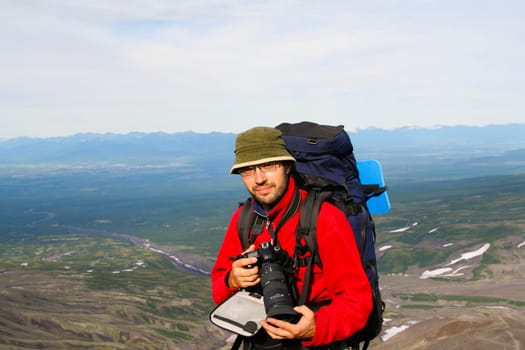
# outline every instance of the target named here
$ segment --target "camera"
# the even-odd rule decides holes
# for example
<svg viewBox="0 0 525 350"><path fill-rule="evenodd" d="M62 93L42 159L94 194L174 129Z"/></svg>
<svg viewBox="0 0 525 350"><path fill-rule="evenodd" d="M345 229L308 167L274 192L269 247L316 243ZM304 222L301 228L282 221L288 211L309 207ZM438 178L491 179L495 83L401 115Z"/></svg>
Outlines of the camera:
<svg viewBox="0 0 525 350"><path fill-rule="evenodd" d="M293 310L294 302L292 294L290 292L291 278L293 262L287 253L281 249L280 245L273 245L269 242L263 242L257 250L255 251L239 255L234 259L250 257L257 257L257 266L259 266L259 272L261 280L261 285L264 304L267 316L290 322L295 324L299 319L301 315Z"/></svg>

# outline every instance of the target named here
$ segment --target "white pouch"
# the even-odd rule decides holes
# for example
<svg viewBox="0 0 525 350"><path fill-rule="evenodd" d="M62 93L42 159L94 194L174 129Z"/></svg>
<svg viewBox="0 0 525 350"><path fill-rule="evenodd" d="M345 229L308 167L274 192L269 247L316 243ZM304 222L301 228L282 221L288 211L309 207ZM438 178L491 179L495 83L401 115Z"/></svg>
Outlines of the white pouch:
<svg viewBox="0 0 525 350"><path fill-rule="evenodd" d="M261 327L259 321L267 318L262 295L256 293L252 293L244 290L239 290L234 294L216 307L209 315L210 321L215 325L219 327L243 336L248 337L255 335Z"/></svg>

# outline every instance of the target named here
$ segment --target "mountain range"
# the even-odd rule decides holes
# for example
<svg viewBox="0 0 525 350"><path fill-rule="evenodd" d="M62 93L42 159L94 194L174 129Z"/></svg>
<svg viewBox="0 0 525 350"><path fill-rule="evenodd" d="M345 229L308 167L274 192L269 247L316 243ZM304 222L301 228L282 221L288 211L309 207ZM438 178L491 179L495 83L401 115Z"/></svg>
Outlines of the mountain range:
<svg viewBox="0 0 525 350"><path fill-rule="evenodd" d="M439 178L457 178L482 175L513 174L525 171L525 124L509 124L479 127L469 126L450 126L431 129L419 128L402 128L390 130L378 129L366 129L349 132L357 159L378 159L392 181L401 176L405 180L408 173L416 177ZM23 167L25 172L29 169L40 171L61 166L122 167L183 167L226 174L233 158L235 134L215 132L209 133L182 132L178 133L146 133L134 132L126 134L105 134L86 133L63 137L41 138L22 137L0 141L0 169Z"/></svg>

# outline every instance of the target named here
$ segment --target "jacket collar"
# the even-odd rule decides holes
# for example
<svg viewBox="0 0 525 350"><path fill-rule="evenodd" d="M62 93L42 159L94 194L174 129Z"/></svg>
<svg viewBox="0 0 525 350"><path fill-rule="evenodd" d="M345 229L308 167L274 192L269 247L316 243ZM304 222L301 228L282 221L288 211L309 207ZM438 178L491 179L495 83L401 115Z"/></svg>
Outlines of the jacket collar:
<svg viewBox="0 0 525 350"><path fill-rule="evenodd" d="M268 212L266 212L260 203L254 199L252 202L252 210L257 214L268 219L273 222L280 219L284 214L292 202L296 186L295 181L292 176L289 176L288 184L284 194L283 195L272 209Z"/></svg>

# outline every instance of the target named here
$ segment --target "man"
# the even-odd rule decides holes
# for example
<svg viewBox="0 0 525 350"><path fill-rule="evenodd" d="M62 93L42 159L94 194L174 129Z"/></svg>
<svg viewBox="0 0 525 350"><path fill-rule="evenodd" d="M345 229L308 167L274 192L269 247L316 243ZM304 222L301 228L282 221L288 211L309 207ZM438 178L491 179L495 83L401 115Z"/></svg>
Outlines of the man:
<svg viewBox="0 0 525 350"><path fill-rule="evenodd" d="M322 270L317 264L313 266L308 299L304 305L295 306L294 310L300 315L300 319L295 323L272 317L260 321L264 337L271 338L268 344L278 342L283 344L282 349L328 348L335 349L344 340L363 327L372 308L371 289L360 259L351 227L343 213L330 203L323 203L318 219L317 228L318 253L322 262ZM239 174L246 188L253 198L251 210L265 220L263 231L253 237L253 243L244 253L259 249L260 243L269 241L280 246L290 257L294 256L296 245L296 226L299 220L300 201L293 200L295 196L306 197L306 191L298 189L291 173L296 159L287 151L279 130L268 127L256 127L237 135L234 166L230 169L232 174ZM232 216L212 271L212 290L214 301L219 304L240 289L253 288L261 282L256 257L242 258L232 261L232 257L238 256L244 251L237 231L240 207ZM302 291L306 267L294 268L293 277L297 291ZM265 338L259 334L247 342L256 343ZM265 348L254 345L253 349ZM311 253L305 252L301 258Z"/></svg>

